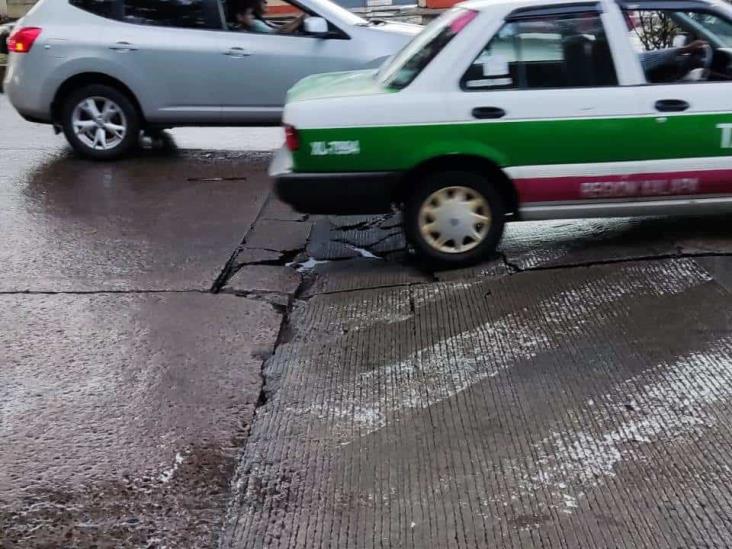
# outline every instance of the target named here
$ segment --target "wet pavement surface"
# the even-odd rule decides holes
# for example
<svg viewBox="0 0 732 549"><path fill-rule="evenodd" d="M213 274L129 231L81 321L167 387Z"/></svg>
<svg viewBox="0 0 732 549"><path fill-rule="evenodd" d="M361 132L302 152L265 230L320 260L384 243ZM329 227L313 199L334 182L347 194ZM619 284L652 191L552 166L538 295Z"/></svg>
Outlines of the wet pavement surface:
<svg viewBox="0 0 732 549"><path fill-rule="evenodd" d="M210 291L230 259L269 201L270 184L264 173L270 154L241 150L199 150L207 141L205 131L167 144L118 163L100 164L77 159L49 128L22 122L0 98L0 311L0 547L83 547L87 546L162 547L207 547L218 539L236 465L261 394L261 362L273 352L284 314L276 302ZM285 291L293 284L288 280L268 281L268 290ZM222 138L217 132L208 132L212 142ZM257 149L245 139L240 148Z"/></svg>
<svg viewBox="0 0 732 549"><path fill-rule="evenodd" d="M328 218L302 216L273 199L264 171L269 153L278 130L255 130L239 143L243 130L174 131L169 145L113 165L76 160L46 129L18 122L0 98L0 128L16 126L20 141L0 131L0 227L6 243L0 250L0 415L0 547L120 546L127 547L672 547L732 545L732 460L730 456L732 407L732 228L727 217L621 219L510 224L497 257L469 269L430 273L410 258L397 216Z"/></svg>

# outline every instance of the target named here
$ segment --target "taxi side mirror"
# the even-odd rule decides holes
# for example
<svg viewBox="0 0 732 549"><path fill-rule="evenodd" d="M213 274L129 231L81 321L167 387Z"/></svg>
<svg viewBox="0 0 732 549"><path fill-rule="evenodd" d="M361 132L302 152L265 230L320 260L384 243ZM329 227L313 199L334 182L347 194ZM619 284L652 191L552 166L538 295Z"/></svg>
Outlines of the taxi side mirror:
<svg viewBox="0 0 732 549"><path fill-rule="evenodd" d="M309 17L304 20L303 27L304 32L309 35L324 37L329 34L329 29L327 21L321 17Z"/></svg>

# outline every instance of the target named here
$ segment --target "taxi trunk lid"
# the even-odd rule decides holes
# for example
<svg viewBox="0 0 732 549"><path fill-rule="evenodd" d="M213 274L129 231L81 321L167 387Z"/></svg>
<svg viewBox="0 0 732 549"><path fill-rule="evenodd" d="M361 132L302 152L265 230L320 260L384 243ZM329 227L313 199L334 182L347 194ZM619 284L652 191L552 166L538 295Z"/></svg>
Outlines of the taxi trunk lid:
<svg viewBox="0 0 732 549"><path fill-rule="evenodd" d="M359 96L389 93L392 91L382 85L376 77L378 70L355 71L319 74L307 77L299 82L288 92L287 103L336 97Z"/></svg>

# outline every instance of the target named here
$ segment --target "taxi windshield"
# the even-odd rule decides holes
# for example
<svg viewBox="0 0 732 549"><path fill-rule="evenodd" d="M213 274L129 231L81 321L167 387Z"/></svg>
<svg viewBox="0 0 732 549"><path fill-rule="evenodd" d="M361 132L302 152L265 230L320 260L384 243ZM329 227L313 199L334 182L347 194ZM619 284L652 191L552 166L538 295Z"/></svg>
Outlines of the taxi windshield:
<svg viewBox="0 0 732 549"><path fill-rule="evenodd" d="M382 67L377 76L383 86L393 89L402 89L409 85L455 36L460 32L479 14L475 11L463 8L456 8L446 12L431 23L389 62Z"/></svg>

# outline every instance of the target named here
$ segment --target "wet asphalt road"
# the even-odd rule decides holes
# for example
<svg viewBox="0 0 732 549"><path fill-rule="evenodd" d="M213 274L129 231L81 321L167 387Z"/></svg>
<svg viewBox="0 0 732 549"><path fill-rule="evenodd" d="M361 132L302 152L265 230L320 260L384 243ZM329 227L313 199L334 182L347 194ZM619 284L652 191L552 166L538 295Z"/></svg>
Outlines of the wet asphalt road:
<svg viewBox="0 0 732 549"><path fill-rule="evenodd" d="M73 158L58 138L14 118L0 96L0 133L0 228L7 244L0 249L0 435L0 546L253 547L676 547L732 545L732 460L729 456L732 412L732 228L728 217L569 221L509 225L499 256L471 269L433 273L420 269L407 254L398 216L308 219L272 199L263 171L268 154L250 152L276 146L279 130L179 130L171 133L176 144L115 164L92 164Z"/></svg>

